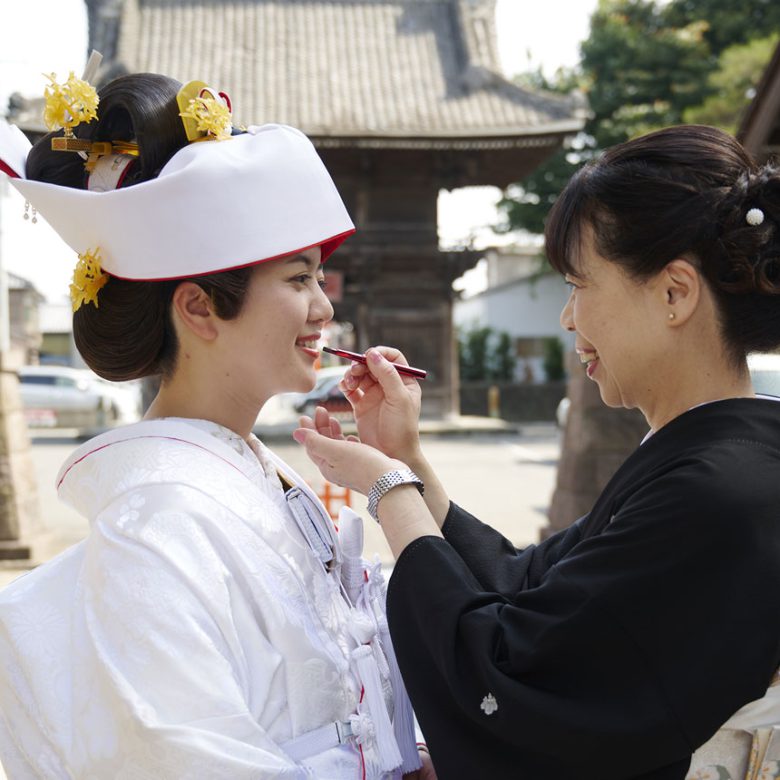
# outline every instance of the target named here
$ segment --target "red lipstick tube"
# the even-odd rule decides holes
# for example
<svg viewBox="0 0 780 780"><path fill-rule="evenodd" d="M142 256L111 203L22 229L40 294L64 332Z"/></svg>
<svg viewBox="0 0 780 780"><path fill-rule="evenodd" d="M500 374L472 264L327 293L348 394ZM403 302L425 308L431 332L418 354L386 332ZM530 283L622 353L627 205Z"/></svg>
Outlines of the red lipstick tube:
<svg viewBox="0 0 780 780"><path fill-rule="evenodd" d="M332 354L344 359L365 364L367 361L365 355L346 350L323 347L322 351ZM427 375L427 371L422 369L395 363L391 363L399 373L419 379L425 379Z"/></svg>

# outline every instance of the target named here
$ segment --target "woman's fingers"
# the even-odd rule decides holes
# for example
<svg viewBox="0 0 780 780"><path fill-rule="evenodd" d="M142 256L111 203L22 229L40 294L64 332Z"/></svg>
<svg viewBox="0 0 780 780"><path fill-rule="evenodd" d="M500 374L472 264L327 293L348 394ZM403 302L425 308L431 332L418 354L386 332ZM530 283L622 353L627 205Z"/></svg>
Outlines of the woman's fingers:
<svg viewBox="0 0 780 780"><path fill-rule="evenodd" d="M402 401L408 396L403 379L392 364L379 349L372 348L366 354L367 362L372 375L381 386L385 396L390 401Z"/></svg>

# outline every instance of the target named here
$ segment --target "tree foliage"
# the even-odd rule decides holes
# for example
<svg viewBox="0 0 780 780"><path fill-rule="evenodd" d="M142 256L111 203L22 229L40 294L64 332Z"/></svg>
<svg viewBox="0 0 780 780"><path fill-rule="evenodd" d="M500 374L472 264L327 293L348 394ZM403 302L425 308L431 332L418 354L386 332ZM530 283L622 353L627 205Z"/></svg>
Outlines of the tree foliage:
<svg viewBox="0 0 780 780"><path fill-rule="evenodd" d="M737 131L740 119L755 93L755 88L775 48L780 40L780 35L774 34L767 37L736 45L724 49L720 56L717 69L710 74L708 80L711 94L702 104L685 109L683 118L686 123L715 125L733 133Z"/></svg>
<svg viewBox="0 0 780 780"><path fill-rule="evenodd" d="M458 345L460 375L461 381L509 381L514 378L516 362L512 337L504 331L495 332L491 327L474 326L459 332Z"/></svg>
<svg viewBox="0 0 780 780"><path fill-rule="evenodd" d="M752 0L746 3L736 3L731 0L675 0L666 7L665 14L667 23L671 26L681 27L703 19L707 25L705 39L712 53L717 57L726 49L736 44L741 44L753 39L765 37L772 32L780 30L780 4L775 0Z"/></svg>
<svg viewBox="0 0 780 780"><path fill-rule="evenodd" d="M775 0L754 0L746 5L727 0L675 0L663 5L650 0L601 0L591 18L589 37L581 44L579 68L560 72L547 81L539 70L518 78L523 85L565 94L578 89L586 98L590 115L581 134L524 180L508 188L500 205L504 215L504 229L522 228L541 233L545 216L568 179L582 165L606 147L660 127L692 121L719 125L734 131L738 118L770 57L780 29L780 4Z"/></svg>
<svg viewBox="0 0 780 780"><path fill-rule="evenodd" d="M547 381L558 381L565 378L564 346L561 340L556 337L551 337L545 340L543 367Z"/></svg>

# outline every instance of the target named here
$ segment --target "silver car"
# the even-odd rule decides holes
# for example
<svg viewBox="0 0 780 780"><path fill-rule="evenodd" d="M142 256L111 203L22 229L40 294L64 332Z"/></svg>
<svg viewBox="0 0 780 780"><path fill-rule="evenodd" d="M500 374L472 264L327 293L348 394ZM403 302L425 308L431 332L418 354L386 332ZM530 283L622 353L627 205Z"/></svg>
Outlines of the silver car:
<svg viewBox="0 0 780 780"><path fill-rule="evenodd" d="M21 399L28 425L37 428L76 428L81 435L90 434L113 426L138 420L142 414L140 384L136 382L113 383L102 379L89 370L57 366L26 366L19 370Z"/></svg>

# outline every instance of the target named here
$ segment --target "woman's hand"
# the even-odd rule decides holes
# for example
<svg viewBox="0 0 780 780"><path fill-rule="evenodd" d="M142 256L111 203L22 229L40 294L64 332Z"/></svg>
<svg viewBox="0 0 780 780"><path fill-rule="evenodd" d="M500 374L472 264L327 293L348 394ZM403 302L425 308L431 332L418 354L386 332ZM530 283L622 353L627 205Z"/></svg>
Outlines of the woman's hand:
<svg viewBox="0 0 780 780"><path fill-rule="evenodd" d="M421 399L421 390L418 380L398 373L391 362L409 365L402 353L396 349L387 347L375 347L366 352L367 365L353 364L347 372L340 386L352 406L361 441L380 450L389 456L407 462L415 460L420 450L418 430L418 423Z"/></svg>
<svg viewBox="0 0 780 780"><path fill-rule="evenodd" d="M300 428L293 433L294 439L305 447L307 454L326 480L366 495L376 480L390 470L408 468L404 463L389 457L375 448L360 442L354 437L343 437L338 421L331 417L324 408L318 406L314 418L300 417Z"/></svg>

